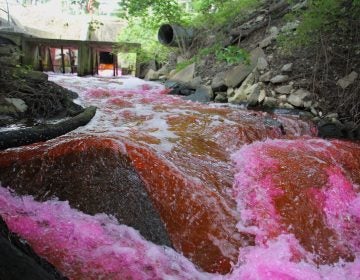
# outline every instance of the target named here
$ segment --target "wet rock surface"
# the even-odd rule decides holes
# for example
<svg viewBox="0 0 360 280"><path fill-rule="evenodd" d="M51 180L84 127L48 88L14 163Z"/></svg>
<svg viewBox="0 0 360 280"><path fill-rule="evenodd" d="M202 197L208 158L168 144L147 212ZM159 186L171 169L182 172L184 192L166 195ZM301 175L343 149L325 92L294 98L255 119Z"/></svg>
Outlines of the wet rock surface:
<svg viewBox="0 0 360 280"><path fill-rule="evenodd" d="M89 214L104 213L110 214L117 218L120 223L128 225L138 230L147 239L157 244L171 246L168 236L158 214L153 207L145 188L143 182L127 157L121 154L110 140L88 139L65 141L51 148L40 146L24 153L20 153L16 151L2 154L0 162L1 167L0 180L4 186L10 186L18 193L24 195L33 195L37 200L45 201L54 197L69 201L71 206ZM34 154L31 158L27 158L27 153Z"/></svg>

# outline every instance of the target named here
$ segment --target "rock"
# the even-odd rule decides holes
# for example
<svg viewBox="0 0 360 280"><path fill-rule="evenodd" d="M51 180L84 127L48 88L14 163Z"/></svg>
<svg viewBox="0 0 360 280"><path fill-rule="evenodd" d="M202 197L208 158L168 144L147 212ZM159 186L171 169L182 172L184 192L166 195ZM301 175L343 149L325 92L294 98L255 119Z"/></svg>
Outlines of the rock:
<svg viewBox="0 0 360 280"><path fill-rule="evenodd" d="M318 134L320 137L329 138L340 138L344 137L344 135L341 128L335 123L324 122L320 122L318 126Z"/></svg>
<svg viewBox="0 0 360 280"><path fill-rule="evenodd" d="M4 98L5 101L9 104L15 107L17 112L23 113L27 110L28 106L27 105L24 101L24 100L17 98Z"/></svg>
<svg viewBox="0 0 360 280"><path fill-rule="evenodd" d="M159 75L169 76L169 72L173 69L172 68L169 63L167 63L164 65L159 69L156 71L160 74Z"/></svg>
<svg viewBox="0 0 360 280"><path fill-rule="evenodd" d="M293 12L294 11L299 11L299 10L307 8L308 4L308 1L306 0L303 1L295 5L291 8Z"/></svg>
<svg viewBox="0 0 360 280"><path fill-rule="evenodd" d="M170 78L175 75L177 71L175 70L177 69L174 69L170 71L168 77L169 75L169 79Z"/></svg>
<svg viewBox="0 0 360 280"><path fill-rule="evenodd" d="M201 85L202 81L202 80L200 76L198 76L193 79L187 84L189 88L194 89L198 88Z"/></svg>
<svg viewBox="0 0 360 280"><path fill-rule="evenodd" d="M354 71L353 70L350 74L342 78L337 81L337 85L341 87L342 89L346 89L349 86L354 83L354 82L358 77L358 73Z"/></svg>
<svg viewBox="0 0 360 280"><path fill-rule="evenodd" d="M326 119L330 119L330 120L335 118L336 119L340 118L339 117L338 113L330 113L325 116Z"/></svg>
<svg viewBox="0 0 360 280"><path fill-rule="evenodd" d="M259 58L261 57L265 57L265 55L262 49L258 48L257 48L250 52L250 64L241 64L227 71L224 78L225 84L228 87L236 87L241 84L244 80L252 71L256 66Z"/></svg>
<svg viewBox="0 0 360 280"><path fill-rule="evenodd" d="M304 105L303 105L305 109L309 109L309 111L312 106L312 101L310 100L307 101L304 101Z"/></svg>
<svg viewBox="0 0 360 280"><path fill-rule="evenodd" d="M246 90L254 84L255 80L255 76L252 72L245 80L242 84L238 89L235 89L235 94L231 97L229 97L228 101L231 103L239 103L247 100L247 92Z"/></svg>
<svg viewBox="0 0 360 280"><path fill-rule="evenodd" d="M171 89L171 91L167 94L174 95L180 95L187 96L195 93L195 91L191 89L185 84L178 82L168 80L168 81L165 82L165 87Z"/></svg>
<svg viewBox="0 0 360 280"><path fill-rule="evenodd" d="M267 72L260 76L259 81L262 82L269 82L272 76L272 72L270 71Z"/></svg>
<svg viewBox="0 0 360 280"><path fill-rule="evenodd" d="M261 83L256 83L248 88L246 92L247 94L247 100L250 106L254 106L258 104L258 101L260 96L260 92L262 85Z"/></svg>
<svg viewBox="0 0 360 280"><path fill-rule="evenodd" d="M215 100L215 102L226 103L228 102L228 97L226 92L218 92L216 95L214 102Z"/></svg>
<svg viewBox="0 0 360 280"><path fill-rule="evenodd" d="M286 64L282 67L281 72L291 72L293 67L293 63L289 63L287 64Z"/></svg>
<svg viewBox="0 0 360 280"><path fill-rule="evenodd" d="M155 60L152 60L146 63L142 63L140 66L140 75L138 75L142 78L144 78L148 71L151 69L155 71L156 71L156 64Z"/></svg>
<svg viewBox="0 0 360 280"><path fill-rule="evenodd" d="M287 82L289 78L287 75L277 75L271 79L270 82L274 84Z"/></svg>
<svg viewBox="0 0 360 280"><path fill-rule="evenodd" d="M307 97L311 96L311 94L309 91L302 89L300 89L295 92L289 95L288 102L293 105L297 107L302 107L304 106L304 102Z"/></svg>
<svg viewBox="0 0 360 280"><path fill-rule="evenodd" d="M174 75L170 77L170 80L185 83L189 83L192 79L193 81L195 70L195 63L193 63L176 73Z"/></svg>
<svg viewBox="0 0 360 280"><path fill-rule="evenodd" d="M281 95L281 97L280 95L278 99L283 102L286 102L287 100L287 96L285 95Z"/></svg>
<svg viewBox="0 0 360 280"><path fill-rule="evenodd" d="M214 94L212 88L209 86L202 86L198 87L194 94L184 97L185 100L190 100L196 102L200 102L205 103L209 102L214 99Z"/></svg>
<svg viewBox="0 0 360 280"><path fill-rule="evenodd" d="M216 74L211 83L211 88L215 91L219 91L226 90L225 79L226 72L220 72Z"/></svg>
<svg viewBox="0 0 360 280"><path fill-rule="evenodd" d="M261 71L266 70L268 67L268 63L264 57L259 57L258 60L257 65L257 69Z"/></svg>
<svg viewBox="0 0 360 280"><path fill-rule="evenodd" d="M290 94L291 90L293 89L292 85L287 85L283 86L280 86L276 88L275 87L275 92L279 94L283 94L287 95Z"/></svg>
<svg viewBox="0 0 360 280"><path fill-rule="evenodd" d="M282 108L287 109L294 109L294 106L286 102L284 104L283 102Z"/></svg>
<svg viewBox="0 0 360 280"><path fill-rule="evenodd" d="M267 47L271 44L274 39L274 37L270 35L271 36L269 36L264 39L259 43L259 47L262 49Z"/></svg>
<svg viewBox="0 0 360 280"><path fill-rule="evenodd" d="M313 106L312 108L311 106L310 111L314 116L317 116L318 112L317 111Z"/></svg>
<svg viewBox="0 0 360 280"><path fill-rule="evenodd" d="M292 22L289 22L283 26L280 30L282 31L280 32L287 32L291 31L296 30L299 24L299 22L300 21L296 20Z"/></svg>
<svg viewBox="0 0 360 280"><path fill-rule="evenodd" d="M144 79L148 81L157 80L159 79L159 74L155 71L153 69L149 69L146 74Z"/></svg>
<svg viewBox="0 0 360 280"><path fill-rule="evenodd" d="M273 26L269 29L270 35L271 36L274 38L279 34L279 30L276 26Z"/></svg>
<svg viewBox="0 0 360 280"><path fill-rule="evenodd" d="M235 92L234 88L228 88L226 94L227 92L227 96L229 97L232 97L235 93Z"/></svg>
<svg viewBox="0 0 360 280"><path fill-rule="evenodd" d="M273 108L277 106L278 104L278 102L276 98L272 97L266 97L264 100L263 105L264 107Z"/></svg>
<svg viewBox="0 0 360 280"><path fill-rule="evenodd" d="M255 20L256 23L263 21L263 20L265 16L263 15L259 15Z"/></svg>
<svg viewBox="0 0 360 280"><path fill-rule="evenodd" d="M266 96L266 92L263 88L261 91L260 89L260 93L258 99L258 103L261 103L265 100Z"/></svg>

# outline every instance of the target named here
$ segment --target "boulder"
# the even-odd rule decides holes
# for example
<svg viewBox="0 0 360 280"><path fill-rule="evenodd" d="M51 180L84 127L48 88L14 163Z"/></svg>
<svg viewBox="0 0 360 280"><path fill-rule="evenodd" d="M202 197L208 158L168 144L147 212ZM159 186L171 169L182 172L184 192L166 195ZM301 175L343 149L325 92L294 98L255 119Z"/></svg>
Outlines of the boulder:
<svg viewBox="0 0 360 280"><path fill-rule="evenodd" d="M340 118L339 117L338 113L330 113L325 116L326 119L331 119L329 120L334 119Z"/></svg>
<svg viewBox="0 0 360 280"><path fill-rule="evenodd" d="M276 38L279 33L279 29L275 26L273 26L269 29L270 35L271 36L274 38Z"/></svg>
<svg viewBox="0 0 360 280"><path fill-rule="evenodd" d="M159 79L159 74L155 71L153 69L149 69L146 74L144 79L148 81L157 80Z"/></svg>
<svg viewBox="0 0 360 280"><path fill-rule="evenodd" d="M201 85L202 81L202 80L200 76L197 76L188 83L187 86L192 89L196 89Z"/></svg>
<svg viewBox="0 0 360 280"><path fill-rule="evenodd" d="M287 95L283 94L285 95L280 95L278 99L283 102L286 102L287 100Z"/></svg>
<svg viewBox="0 0 360 280"><path fill-rule="evenodd" d="M283 94L282 95L284 94L286 95L290 94L291 90L293 89L292 85L286 85L284 86L280 86L275 88L275 92L279 94Z"/></svg>
<svg viewBox="0 0 360 280"><path fill-rule="evenodd" d="M144 78L147 73L149 70L150 69L154 70L155 72L156 70L156 64L155 60L151 60L151 61L144 63L143 62L140 66L140 75L138 75L142 78Z"/></svg>
<svg viewBox="0 0 360 280"><path fill-rule="evenodd" d="M318 114L317 110L313 107L312 108L311 106L310 111L314 116L317 116Z"/></svg>
<svg viewBox="0 0 360 280"><path fill-rule="evenodd" d="M300 89L295 92L289 95L288 102L293 105L297 107L302 107L304 106L304 102L306 99L306 98L311 96L311 94L309 91L302 89Z"/></svg>
<svg viewBox="0 0 360 280"><path fill-rule="evenodd" d="M284 33L289 32L295 30L296 30L300 22L297 20L295 21L286 23L281 29L281 32L286 32Z"/></svg>
<svg viewBox="0 0 360 280"><path fill-rule="evenodd" d="M277 75L271 79L270 82L274 84L283 83L288 81L289 79L290 78L286 75Z"/></svg>
<svg viewBox="0 0 360 280"><path fill-rule="evenodd" d="M214 94L212 88L209 86L201 86L196 89L195 93L188 96L184 97L185 100L190 100L196 102L200 102L205 103L209 102L214 99Z"/></svg>
<svg viewBox="0 0 360 280"><path fill-rule="evenodd" d="M231 103L239 103L247 100L247 89L251 87L254 84L255 80L255 76L252 72L245 80L242 84L238 89L235 89L235 93L231 98L230 96L228 101Z"/></svg>
<svg viewBox="0 0 360 280"><path fill-rule="evenodd" d="M268 82L270 81L272 76L272 73L273 72L269 71L260 76L259 81L262 82Z"/></svg>
<svg viewBox="0 0 360 280"><path fill-rule="evenodd" d="M263 104L264 107L272 108L277 107L278 103L277 99L273 97L265 97Z"/></svg>
<svg viewBox="0 0 360 280"><path fill-rule="evenodd" d="M349 86L354 83L354 82L358 77L358 73L354 71L353 70L350 74L342 78L337 81L337 85L341 87L342 89L346 89Z"/></svg>
<svg viewBox="0 0 360 280"><path fill-rule="evenodd" d="M234 96L235 92L234 88L228 88L226 94L227 92L227 96L230 97Z"/></svg>
<svg viewBox="0 0 360 280"><path fill-rule="evenodd" d="M290 109L290 110L294 109L294 106L286 102L282 103L278 106L281 108L286 109Z"/></svg>
<svg viewBox="0 0 360 280"><path fill-rule="evenodd" d="M261 83L256 83L248 88L247 93L247 100L250 106L254 106L258 104L260 95L260 92L262 85Z"/></svg>
<svg viewBox="0 0 360 280"><path fill-rule="evenodd" d="M224 78L225 84L228 87L235 87L241 84L244 80L253 70L256 66L259 58L261 57L265 57L265 55L262 49L258 48L257 48L250 52L250 63L248 64L241 64L231 69L227 72L226 73Z"/></svg>
<svg viewBox="0 0 360 280"><path fill-rule="evenodd" d="M257 69L261 71L266 70L268 67L268 63L266 59L264 58L266 57L259 57L258 60L257 65Z"/></svg>
<svg viewBox="0 0 360 280"><path fill-rule="evenodd" d="M184 83L188 83L193 80L195 72L195 63L192 63L172 76L171 75L170 80Z"/></svg>
<svg viewBox="0 0 360 280"><path fill-rule="evenodd" d="M271 44L274 39L274 37L270 35L271 36L269 36L264 39L259 43L259 47L262 49L267 47Z"/></svg>
<svg viewBox="0 0 360 280"><path fill-rule="evenodd" d="M287 64L286 64L282 67L281 72L291 72L293 67L293 63L289 63Z"/></svg>
<svg viewBox="0 0 360 280"><path fill-rule="evenodd" d="M5 101L10 105L14 106L17 112L22 113L24 113L27 109L28 107L24 100L17 98L4 98Z"/></svg>
<svg viewBox="0 0 360 280"><path fill-rule="evenodd" d="M261 103L265 100L266 96L266 92L263 88L261 91L260 89L260 93L258 99L258 103Z"/></svg>
<svg viewBox="0 0 360 280"><path fill-rule="evenodd" d="M228 101L228 97L226 92L218 92L216 95L215 99L213 100L216 102L223 103L227 103Z"/></svg>
<svg viewBox="0 0 360 280"><path fill-rule="evenodd" d="M169 76L168 74L169 78L170 78L175 75L177 71L175 70L177 69L173 69L169 72Z"/></svg>
<svg viewBox="0 0 360 280"><path fill-rule="evenodd" d="M306 100L308 101L304 101L304 105L303 105L305 109L311 110L312 104L312 100Z"/></svg>
<svg viewBox="0 0 360 280"><path fill-rule="evenodd" d="M214 77L211 84L211 88L215 91L221 91L226 89L225 81L225 77L226 73L224 72L218 72Z"/></svg>

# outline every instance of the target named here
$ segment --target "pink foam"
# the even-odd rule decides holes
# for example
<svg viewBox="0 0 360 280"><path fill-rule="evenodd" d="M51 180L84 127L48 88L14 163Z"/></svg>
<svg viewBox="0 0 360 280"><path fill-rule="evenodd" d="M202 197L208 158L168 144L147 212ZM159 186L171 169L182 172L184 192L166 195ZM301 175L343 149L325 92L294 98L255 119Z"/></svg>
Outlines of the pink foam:
<svg viewBox="0 0 360 280"><path fill-rule="evenodd" d="M137 231L124 225L120 225L112 218L103 214L90 216L70 208L67 202L49 201L43 203L35 202L31 196L18 197L14 196L6 188L0 188L0 213L8 225L11 231L18 233L21 237L28 241L37 253L47 259L52 263L70 279L125 279L129 276L129 279L165 279L172 277L171 279L209 279L207 274L197 271L192 263L171 249L155 245L143 239Z"/></svg>

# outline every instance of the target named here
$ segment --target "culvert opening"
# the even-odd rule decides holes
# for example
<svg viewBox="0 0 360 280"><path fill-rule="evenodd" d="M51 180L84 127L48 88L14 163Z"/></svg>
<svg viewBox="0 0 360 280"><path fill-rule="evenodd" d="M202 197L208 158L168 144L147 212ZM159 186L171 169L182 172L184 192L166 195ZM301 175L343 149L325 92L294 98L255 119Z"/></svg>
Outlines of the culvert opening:
<svg viewBox="0 0 360 280"><path fill-rule="evenodd" d="M160 43L165 45L169 45L173 42L174 38L174 32L173 27L169 24L165 24L161 26L160 27L158 33L158 39Z"/></svg>

